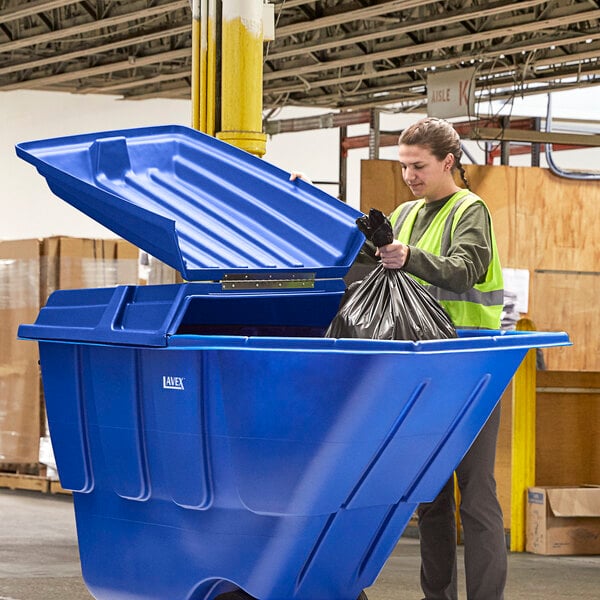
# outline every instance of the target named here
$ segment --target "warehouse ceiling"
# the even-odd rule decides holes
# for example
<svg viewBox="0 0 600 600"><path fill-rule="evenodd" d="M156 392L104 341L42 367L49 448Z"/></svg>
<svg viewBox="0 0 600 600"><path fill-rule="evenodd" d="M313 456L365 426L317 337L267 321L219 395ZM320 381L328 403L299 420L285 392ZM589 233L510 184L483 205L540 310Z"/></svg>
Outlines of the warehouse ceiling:
<svg viewBox="0 0 600 600"><path fill-rule="evenodd" d="M422 0L275 0L276 39L265 44L264 78L264 106L271 113L283 106L321 107L334 110L396 105L405 110L423 109L427 100L427 78L430 73L475 67L476 98L485 101L600 84L600 0L523 0L519 1L453 0L438 1ZM109 94L132 100L163 97L189 99L191 92L192 14L189 0L0 0L0 91L24 89L64 91L79 94Z"/></svg>

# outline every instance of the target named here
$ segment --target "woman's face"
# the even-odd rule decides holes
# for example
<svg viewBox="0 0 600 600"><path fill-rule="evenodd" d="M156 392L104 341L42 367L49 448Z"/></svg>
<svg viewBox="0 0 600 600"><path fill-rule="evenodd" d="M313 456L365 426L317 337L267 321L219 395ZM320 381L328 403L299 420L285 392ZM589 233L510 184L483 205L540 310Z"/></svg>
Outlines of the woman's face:
<svg viewBox="0 0 600 600"><path fill-rule="evenodd" d="M433 155L426 146L399 144L399 160L401 165L403 179L416 197L432 201L438 200L452 193L456 188L452 173L452 168L454 161L453 155L449 154L441 161Z"/></svg>

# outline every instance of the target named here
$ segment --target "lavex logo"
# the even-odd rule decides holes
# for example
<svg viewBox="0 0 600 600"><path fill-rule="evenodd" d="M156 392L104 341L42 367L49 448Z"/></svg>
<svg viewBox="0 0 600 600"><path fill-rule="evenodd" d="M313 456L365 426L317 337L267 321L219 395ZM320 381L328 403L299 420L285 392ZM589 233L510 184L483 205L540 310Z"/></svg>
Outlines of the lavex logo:
<svg viewBox="0 0 600 600"><path fill-rule="evenodd" d="M184 390L184 377L166 376L162 376L162 386L164 389L179 390Z"/></svg>

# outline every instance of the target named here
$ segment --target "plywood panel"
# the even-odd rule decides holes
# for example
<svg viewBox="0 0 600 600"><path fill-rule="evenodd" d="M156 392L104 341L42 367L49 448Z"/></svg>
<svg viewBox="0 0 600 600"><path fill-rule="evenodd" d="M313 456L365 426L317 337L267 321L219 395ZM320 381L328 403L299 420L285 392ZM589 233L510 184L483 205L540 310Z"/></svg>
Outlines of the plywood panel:
<svg viewBox="0 0 600 600"><path fill-rule="evenodd" d="M361 168L360 210L366 214L371 208L376 208L388 215L401 203L411 199L412 195L402 180L400 164L397 160L362 160Z"/></svg>
<svg viewBox="0 0 600 600"><path fill-rule="evenodd" d="M514 192L516 183L514 170L510 167L502 166L490 166L466 165L465 169L470 189L484 200L490 211L492 217L501 263L506 266L515 264L515 252L516 248L515 231L515 213L516 201Z"/></svg>
<svg viewBox="0 0 600 600"><path fill-rule="evenodd" d="M600 295L600 274L553 271L543 272L538 271L533 273L530 289L530 312L538 330L549 331L567 331L574 346L548 349L543 350L548 370L600 371L600 311L598 307Z"/></svg>
<svg viewBox="0 0 600 600"><path fill-rule="evenodd" d="M536 424L536 485L567 485L600 484L600 373L587 373L583 374L568 372L538 373L537 413Z"/></svg>
<svg viewBox="0 0 600 600"><path fill-rule="evenodd" d="M600 241L597 234L600 230L600 186L594 181L577 181L556 177L548 169L517 167L517 233L516 266L530 270L530 315L539 330L563 330L568 332L574 345L570 348L544 350L547 367L551 369L596 371L600 369L600 311L596 308L600 290Z"/></svg>
<svg viewBox="0 0 600 600"><path fill-rule="evenodd" d="M576 181L555 176L547 169L527 167L514 168L517 176L516 194L517 202L517 249L518 267L527 268L531 270L544 269L598 272L600 264L600 241L597 236L600 231L600 185L593 181Z"/></svg>

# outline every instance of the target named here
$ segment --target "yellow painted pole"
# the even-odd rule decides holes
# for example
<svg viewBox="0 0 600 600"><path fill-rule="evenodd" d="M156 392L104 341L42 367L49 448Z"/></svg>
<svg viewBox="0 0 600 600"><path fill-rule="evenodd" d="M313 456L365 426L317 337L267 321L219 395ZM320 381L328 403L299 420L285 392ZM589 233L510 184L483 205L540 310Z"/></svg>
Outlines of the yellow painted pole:
<svg viewBox="0 0 600 600"><path fill-rule="evenodd" d="M512 409L512 446L511 469L511 498L510 551L522 553L525 549L527 488L535 485L536 416L536 350L531 348L513 378ZM531 319L523 318L517 322L516 330L534 331L535 327Z"/></svg>
<svg viewBox="0 0 600 600"><path fill-rule="evenodd" d="M461 497L457 476L455 471L453 476L454 482L455 509L455 516L456 526L457 540L456 540L458 544L462 543L461 526L460 507Z"/></svg>
<svg viewBox="0 0 600 600"><path fill-rule="evenodd" d="M206 0L193 0L192 9L192 88L191 92L192 106L192 127L206 133L206 100L207 96L206 83L207 55L207 35Z"/></svg>
<svg viewBox="0 0 600 600"><path fill-rule="evenodd" d="M263 0L222 0L221 73L221 131L217 133L217 137L258 156L263 156L266 151L266 136L262 131L262 81L263 59L263 32L262 28Z"/></svg>
<svg viewBox="0 0 600 600"><path fill-rule="evenodd" d="M206 100L205 105L206 115L205 132L214 137L215 132L216 74L216 58L217 54L216 41L216 0L208 0L208 10L206 26L206 36L207 42L206 59Z"/></svg>

